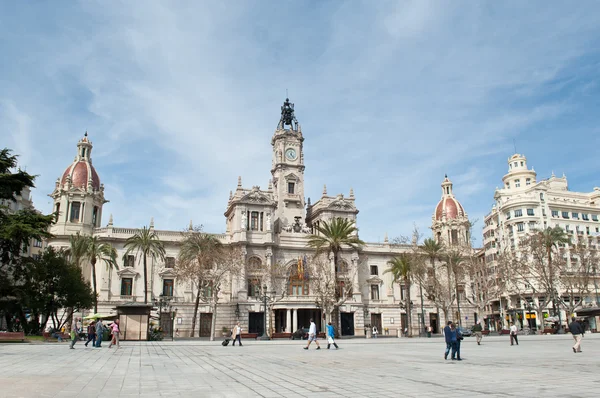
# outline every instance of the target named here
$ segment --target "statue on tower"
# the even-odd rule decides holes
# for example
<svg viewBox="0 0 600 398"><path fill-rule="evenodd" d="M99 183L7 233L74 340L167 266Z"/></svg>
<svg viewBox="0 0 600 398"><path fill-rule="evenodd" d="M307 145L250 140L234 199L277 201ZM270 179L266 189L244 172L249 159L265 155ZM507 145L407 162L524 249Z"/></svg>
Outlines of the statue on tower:
<svg viewBox="0 0 600 398"><path fill-rule="evenodd" d="M291 126L292 129L297 129L297 120L294 114L294 104L290 102L288 97L285 101L281 108L281 116L280 121L278 127L283 129L287 126Z"/></svg>

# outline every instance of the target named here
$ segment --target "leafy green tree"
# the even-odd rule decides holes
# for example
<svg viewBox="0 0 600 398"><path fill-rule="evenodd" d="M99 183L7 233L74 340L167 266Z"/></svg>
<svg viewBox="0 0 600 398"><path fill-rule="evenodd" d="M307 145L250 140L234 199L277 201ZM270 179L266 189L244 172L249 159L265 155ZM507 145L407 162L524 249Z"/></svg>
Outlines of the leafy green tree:
<svg viewBox="0 0 600 398"><path fill-rule="evenodd" d="M93 304L94 296L89 285L82 276L80 268L68 260L65 252L49 247L44 251L39 259L27 258L24 262L24 271L17 282L19 288L15 289L21 308L19 315L22 324L28 333L35 332L37 327L42 329L47 320L51 319L55 328L61 328L71 315L73 310L88 308ZM59 317L59 312L65 308L73 309L65 316ZM40 314L45 321L39 326L38 321ZM30 314L31 321L27 322L25 313Z"/></svg>
<svg viewBox="0 0 600 398"><path fill-rule="evenodd" d="M190 337L194 337L198 309L203 289L206 285L211 283L210 277L211 275L210 270L214 268L214 264L223 256L223 245L216 236L208 234L202 232L200 227L195 230L186 233L182 242L175 268L175 272L181 279L190 281L196 285L197 289L192 320L192 328Z"/></svg>
<svg viewBox="0 0 600 398"><path fill-rule="evenodd" d="M152 230L145 226L139 230L132 236L126 240L125 245L126 251L124 255L125 257L132 253L141 254L143 261L144 287L144 303L148 303L148 297L147 292L148 288L147 275L148 277L147 266L147 258L150 257L155 260L164 261L166 254L163 243L160 240L157 234Z"/></svg>
<svg viewBox="0 0 600 398"><path fill-rule="evenodd" d="M397 283L404 286L406 293L405 304L407 316L408 330L409 336L412 336L412 322L411 299L410 291L415 272L417 272L415 263L410 253L401 253L387 263L391 266L383 273L391 273L393 277L393 283Z"/></svg>
<svg viewBox="0 0 600 398"><path fill-rule="evenodd" d="M95 237L88 237L87 242L86 250L84 254L84 258L88 259L92 268L92 285L94 296L94 313L98 313L98 301L97 286L96 265L98 261L104 262L107 270L112 269L118 269L117 258L117 251L111 244L100 241L98 237L94 236Z"/></svg>
<svg viewBox="0 0 600 398"><path fill-rule="evenodd" d="M12 211L6 203L15 202L18 195L22 193L24 189L34 187L35 176L29 174L17 168L17 156L12 154L10 150L6 148L0 151L0 203L0 235L0 298L0 311L6 315L8 319L14 318L23 308L17 300L16 290L19 286L17 282L24 271L25 262L22 253L29 245L32 239L42 240L52 236L47 230L54 220L54 215L43 215L30 208Z"/></svg>

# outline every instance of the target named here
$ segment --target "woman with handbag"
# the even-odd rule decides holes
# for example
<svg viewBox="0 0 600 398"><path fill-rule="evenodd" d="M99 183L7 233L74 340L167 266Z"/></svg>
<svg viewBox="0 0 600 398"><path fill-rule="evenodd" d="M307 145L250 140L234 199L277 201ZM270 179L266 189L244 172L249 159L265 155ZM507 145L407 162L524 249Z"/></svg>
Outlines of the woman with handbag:
<svg viewBox="0 0 600 398"><path fill-rule="evenodd" d="M335 337L335 333L334 328L331 323L330 321L327 326L327 336L328 342L327 349L330 349L331 344L333 344L335 346L336 350L339 348L334 339Z"/></svg>

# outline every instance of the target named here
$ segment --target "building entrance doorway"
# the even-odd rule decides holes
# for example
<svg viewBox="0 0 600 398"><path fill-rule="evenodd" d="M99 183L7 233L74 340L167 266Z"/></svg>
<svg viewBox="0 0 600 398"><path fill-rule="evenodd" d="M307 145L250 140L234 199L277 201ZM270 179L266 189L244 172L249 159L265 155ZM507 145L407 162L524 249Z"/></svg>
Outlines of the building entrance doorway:
<svg viewBox="0 0 600 398"><path fill-rule="evenodd" d="M341 321L341 331L339 331L342 336L354 336L354 313L350 312L342 312L340 313Z"/></svg>
<svg viewBox="0 0 600 398"><path fill-rule="evenodd" d="M312 318L315 323L317 328L317 332L322 331L322 321L321 310L315 309L297 309L297 320L298 322L297 327L300 328L304 327L305 328L310 328L310 319Z"/></svg>
<svg viewBox="0 0 600 398"><path fill-rule="evenodd" d="M248 333L258 333L259 337L263 335L264 327L264 312L249 312L249 320Z"/></svg>
<svg viewBox="0 0 600 398"><path fill-rule="evenodd" d="M437 334L440 333L439 328L439 317L437 313L430 313L429 316L429 326L431 327L432 331L433 334Z"/></svg>
<svg viewBox="0 0 600 398"><path fill-rule="evenodd" d="M212 313L201 313L200 315L199 336L200 337L210 337L211 335L212 317Z"/></svg>
<svg viewBox="0 0 600 398"><path fill-rule="evenodd" d="M274 321L274 331L277 333L283 333L286 331L287 325L287 310L285 309L278 309L273 311L275 316Z"/></svg>
<svg viewBox="0 0 600 398"><path fill-rule="evenodd" d="M382 328L382 321L381 314L371 314L371 328L375 326L377 327L378 334L381 335L383 331Z"/></svg>

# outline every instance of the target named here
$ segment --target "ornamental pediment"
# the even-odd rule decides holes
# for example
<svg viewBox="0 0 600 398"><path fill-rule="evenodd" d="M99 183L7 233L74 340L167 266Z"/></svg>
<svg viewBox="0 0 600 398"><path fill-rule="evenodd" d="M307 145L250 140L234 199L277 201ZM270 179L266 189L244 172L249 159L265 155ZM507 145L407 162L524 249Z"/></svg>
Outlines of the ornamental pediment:
<svg viewBox="0 0 600 398"><path fill-rule="evenodd" d="M174 278L176 275L173 268L164 268L158 273L160 277L165 278Z"/></svg>
<svg viewBox="0 0 600 398"><path fill-rule="evenodd" d="M367 282L371 284L376 284L380 285L383 284L383 280L377 276L371 276L371 277L367 279Z"/></svg>
<svg viewBox="0 0 600 398"><path fill-rule="evenodd" d="M117 275L121 278L137 278L140 274L130 267L125 267L117 271Z"/></svg>
<svg viewBox="0 0 600 398"><path fill-rule="evenodd" d="M354 203L344 199L336 199L327 206L328 209L335 210L351 211L356 210Z"/></svg>
<svg viewBox="0 0 600 398"><path fill-rule="evenodd" d="M243 203L254 204L260 204L273 205L274 203L272 199L266 194L260 191L254 190L239 199L239 202Z"/></svg>

